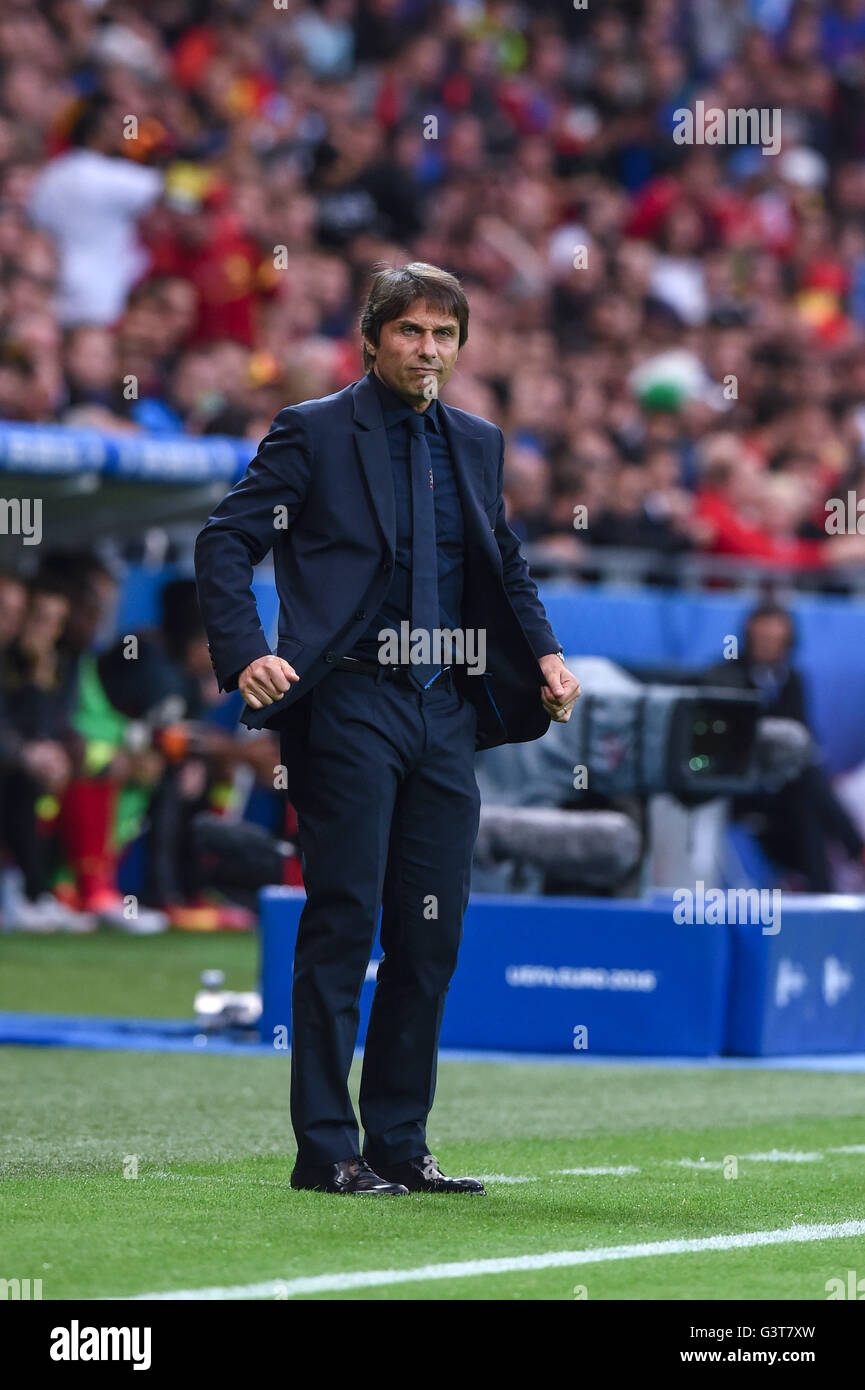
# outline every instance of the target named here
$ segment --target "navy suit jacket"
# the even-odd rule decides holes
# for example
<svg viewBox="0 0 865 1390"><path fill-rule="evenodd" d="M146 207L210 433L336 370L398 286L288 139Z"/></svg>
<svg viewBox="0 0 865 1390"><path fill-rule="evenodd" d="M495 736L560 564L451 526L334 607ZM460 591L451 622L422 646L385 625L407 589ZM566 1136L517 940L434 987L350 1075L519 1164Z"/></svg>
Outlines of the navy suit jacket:
<svg viewBox="0 0 865 1390"><path fill-rule="evenodd" d="M253 568L272 547L275 581L280 600L277 651L301 676L281 700L256 712L247 706L241 721L250 728L290 726L292 707L349 652L379 608L389 586L395 548L395 508L392 471L380 403L373 384L365 377L331 396L283 408L240 481L220 503L196 539L195 564L199 598L214 668L221 690L235 690L239 675L252 660L270 654L251 589ZM478 711L477 748L531 740L544 735L550 723L539 698L543 680L537 658L559 649L516 538L507 524L502 496L504 437L498 426L438 400L463 507L465 539L462 627L486 631L486 673L472 676L464 666L453 667L457 686Z"/></svg>

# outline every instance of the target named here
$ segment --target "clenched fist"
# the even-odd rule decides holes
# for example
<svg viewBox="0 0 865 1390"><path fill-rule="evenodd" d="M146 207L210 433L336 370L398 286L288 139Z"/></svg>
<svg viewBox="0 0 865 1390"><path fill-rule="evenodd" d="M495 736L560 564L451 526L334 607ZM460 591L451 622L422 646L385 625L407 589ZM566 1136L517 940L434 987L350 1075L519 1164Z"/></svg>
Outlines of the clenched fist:
<svg viewBox="0 0 865 1390"><path fill-rule="evenodd" d="M278 701L290 689L290 685L300 679L290 664L278 656L269 655L256 659L247 666L238 678L238 687L248 705L253 709L257 710Z"/></svg>
<svg viewBox="0 0 865 1390"><path fill-rule="evenodd" d="M576 699L580 697L581 691L580 683L575 675L569 671L557 655L545 655L539 659L539 665L546 681L541 693L542 703L547 713L557 722L569 722Z"/></svg>

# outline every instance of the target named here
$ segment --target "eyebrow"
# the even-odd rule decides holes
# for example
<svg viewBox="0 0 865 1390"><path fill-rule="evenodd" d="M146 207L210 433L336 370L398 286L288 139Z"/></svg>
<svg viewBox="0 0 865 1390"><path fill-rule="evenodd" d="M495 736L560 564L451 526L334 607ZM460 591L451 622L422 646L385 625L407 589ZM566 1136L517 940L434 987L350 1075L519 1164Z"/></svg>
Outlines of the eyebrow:
<svg viewBox="0 0 865 1390"><path fill-rule="evenodd" d="M434 325L433 331L447 330L453 332L459 326L451 322ZM424 327L416 321L405 319L396 320L397 326L410 326L420 328Z"/></svg>

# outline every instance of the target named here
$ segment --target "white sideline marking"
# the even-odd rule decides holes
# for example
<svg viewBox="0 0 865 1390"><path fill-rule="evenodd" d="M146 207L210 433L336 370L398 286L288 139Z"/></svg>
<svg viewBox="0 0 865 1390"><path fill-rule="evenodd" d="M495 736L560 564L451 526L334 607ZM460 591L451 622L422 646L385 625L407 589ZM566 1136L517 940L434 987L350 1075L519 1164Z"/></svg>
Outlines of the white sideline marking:
<svg viewBox="0 0 865 1390"><path fill-rule="evenodd" d="M773 1149L772 1151L761 1153L753 1153L741 1155L743 1159L760 1162L810 1162L821 1161L824 1156L822 1152L806 1152L796 1151L786 1152Z"/></svg>
<svg viewBox="0 0 865 1390"><path fill-rule="evenodd" d="M565 1175L596 1176L604 1176L608 1175L617 1176L639 1173L640 1169L634 1166L619 1166L617 1167L584 1167L568 1168L557 1170L550 1170L554 1173Z"/></svg>
<svg viewBox="0 0 865 1390"><path fill-rule="evenodd" d="M723 1161L707 1160L703 1159L695 1160L685 1157L678 1160L666 1160L664 1161L667 1166L675 1166L687 1168L710 1170L721 1170L724 1166Z"/></svg>
<svg viewBox="0 0 865 1390"><path fill-rule="evenodd" d="M795 1151L787 1152L773 1150L768 1152L750 1153L730 1156L753 1162L812 1162L821 1161L825 1155L821 1152L807 1152ZM703 1159L695 1160L686 1157L678 1160L664 1160L666 1165L695 1169L712 1170L721 1170L724 1166L724 1161L708 1160ZM865 1146L861 1146L861 1151L865 1153Z"/></svg>
<svg viewBox="0 0 865 1390"><path fill-rule="evenodd" d="M521 1175L510 1175L498 1173L480 1175L480 1181L499 1184L519 1184L531 1182L540 1181L540 1177Z"/></svg>
<svg viewBox="0 0 865 1390"><path fill-rule="evenodd" d="M613 1167L579 1167L551 1170L535 1175L514 1175L495 1173L479 1175L481 1181L501 1185L514 1185L542 1181L545 1176L627 1176L641 1172L638 1166L622 1165ZM286 1181L233 1177L218 1175L180 1174L160 1170L141 1177L185 1181L219 1182L234 1185L266 1185L289 1190L290 1184ZM768 1152L733 1155L743 1160L769 1162L812 1162L822 1160L825 1155L821 1152L783 1151L774 1149ZM723 1160L692 1159L684 1157L676 1160L663 1160L664 1166L675 1166L689 1169L721 1170L725 1165ZM829 1147L827 1153L865 1154L865 1144Z"/></svg>
<svg viewBox="0 0 865 1390"><path fill-rule="evenodd" d="M545 1176L629 1176L641 1172L638 1166L622 1165L614 1167L578 1167L552 1170L536 1175L512 1175L497 1173L479 1175L482 1182L503 1185L514 1185L542 1181ZM158 1171L141 1177L186 1181L220 1182L235 1185L264 1185L288 1189L291 1185L286 1181L231 1177L216 1175L181 1174L162 1171ZM822 1152L780 1151L775 1149L767 1152L735 1155L744 1160L759 1162L813 1162L821 1160L825 1156ZM721 1170L725 1165L723 1160L692 1159L685 1157L676 1160L663 1160L664 1165L699 1170ZM830 1147L827 1153L865 1154L865 1144Z"/></svg>
<svg viewBox="0 0 865 1390"><path fill-rule="evenodd" d="M224 1287L213 1286L190 1290L142 1294L125 1301L210 1301L278 1298L285 1299L295 1295L335 1292L431 1280L451 1279L583 1265L644 1257L746 1248L851 1237L865 1234L865 1220L851 1220L841 1223L802 1225L779 1229L691 1239L678 1239L640 1244L593 1248L577 1251L557 1251L540 1254L435 1264L407 1269L372 1270L353 1273L331 1274Z"/></svg>

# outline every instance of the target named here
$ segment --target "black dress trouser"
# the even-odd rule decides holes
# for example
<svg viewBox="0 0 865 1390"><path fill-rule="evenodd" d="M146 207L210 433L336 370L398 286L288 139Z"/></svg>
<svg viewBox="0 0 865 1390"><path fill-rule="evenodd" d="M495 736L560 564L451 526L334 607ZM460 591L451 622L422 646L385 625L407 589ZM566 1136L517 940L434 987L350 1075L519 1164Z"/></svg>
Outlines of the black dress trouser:
<svg viewBox="0 0 865 1390"><path fill-rule="evenodd" d="M301 1165L320 1165L339 1161L362 1151L347 1085L359 1020L359 1002L381 907L381 960L365 1046L360 1092L360 1115L365 1134L363 1153L372 1166L397 1163L426 1152L425 1123L434 1098L438 1041L446 993L455 968L469 892L472 854L478 827L480 799L474 774L476 713L442 675L424 692L368 674L334 670L297 703L292 723L283 731L281 756L288 773L288 791L297 812L306 900L297 933L292 1002L291 1113Z"/></svg>

